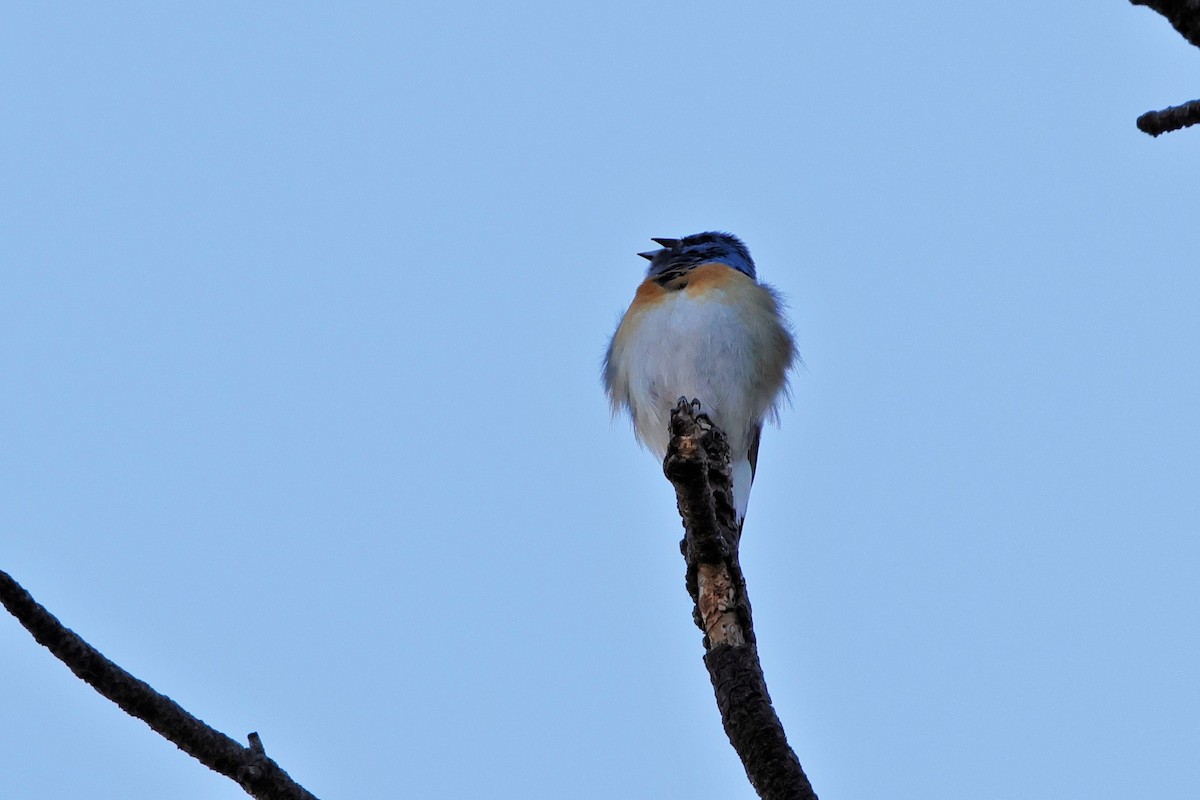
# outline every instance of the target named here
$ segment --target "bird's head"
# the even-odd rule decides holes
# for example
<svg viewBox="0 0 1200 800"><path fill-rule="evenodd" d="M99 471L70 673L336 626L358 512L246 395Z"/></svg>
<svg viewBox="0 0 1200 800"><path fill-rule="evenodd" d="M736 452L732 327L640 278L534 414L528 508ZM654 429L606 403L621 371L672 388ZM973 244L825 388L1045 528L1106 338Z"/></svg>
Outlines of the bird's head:
<svg viewBox="0 0 1200 800"><path fill-rule="evenodd" d="M744 243L734 235L722 232L704 232L687 236L681 239L653 238L652 240L661 245L660 249L639 253L642 257L651 261L647 276L653 278L671 272L683 271L702 264L715 262L725 264L756 280L756 273L754 263Z"/></svg>

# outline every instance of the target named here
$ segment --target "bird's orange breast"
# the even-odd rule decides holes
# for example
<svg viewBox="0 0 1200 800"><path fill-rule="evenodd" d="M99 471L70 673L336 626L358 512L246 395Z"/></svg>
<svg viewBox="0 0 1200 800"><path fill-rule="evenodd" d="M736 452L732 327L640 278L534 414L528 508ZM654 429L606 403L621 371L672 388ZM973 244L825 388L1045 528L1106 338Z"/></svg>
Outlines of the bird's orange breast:
<svg viewBox="0 0 1200 800"><path fill-rule="evenodd" d="M679 279L684 284L680 288L693 296L699 296L716 289L723 289L733 287L739 284L755 284L752 278L737 270L721 263L707 263L699 266L691 270Z"/></svg>
<svg viewBox="0 0 1200 800"><path fill-rule="evenodd" d="M707 263L699 266L669 281L664 285L652 278L645 281L639 286L628 312L634 313L652 308L668 298L674 292L683 291L692 298L696 298L714 290L731 289L737 290L756 285L753 279L741 272L726 265L718 263Z"/></svg>
<svg viewBox="0 0 1200 800"><path fill-rule="evenodd" d="M648 279L639 285L634 298L627 313L634 313L652 308L662 301L668 293L668 289L652 279Z"/></svg>

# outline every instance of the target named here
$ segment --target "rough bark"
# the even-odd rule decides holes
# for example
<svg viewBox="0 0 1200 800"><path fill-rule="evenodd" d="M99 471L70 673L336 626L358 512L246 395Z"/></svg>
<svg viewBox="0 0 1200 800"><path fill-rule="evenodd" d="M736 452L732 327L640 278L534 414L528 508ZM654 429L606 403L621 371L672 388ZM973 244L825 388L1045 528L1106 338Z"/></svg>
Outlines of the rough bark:
<svg viewBox="0 0 1200 800"><path fill-rule="evenodd" d="M785 735L784 729L771 703L758 656L750 604L738 556L740 533L733 504L729 450L724 434L703 415L697 415L697 407L682 397L671 418L672 439L664 464L665 473L674 486L686 534L680 546L687 566L686 585L695 605L694 620L704 634L705 659L726 734L741 759L753 787L763 800L816 800L815 793Z"/></svg>

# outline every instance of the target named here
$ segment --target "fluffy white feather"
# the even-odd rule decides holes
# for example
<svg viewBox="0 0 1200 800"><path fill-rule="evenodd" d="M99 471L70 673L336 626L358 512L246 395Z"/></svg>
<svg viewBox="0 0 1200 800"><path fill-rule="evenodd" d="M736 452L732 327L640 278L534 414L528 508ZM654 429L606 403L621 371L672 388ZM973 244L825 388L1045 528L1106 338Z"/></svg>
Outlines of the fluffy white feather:
<svg viewBox="0 0 1200 800"><path fill-rule="evenodd" d="M751 453L764 420L776 417L776 405L786 390L786 373L794 356L791 339L778 312L778 303L772 290L741 273L723 267L720 285L705 286L702 291L682 290L664 291L632 306L613 338L606 367L606 381L615 411L624 405L630 413L638 440L660 458L665 455L669 440L669 416L681 396L699 401L702 410L727 435L732 452L734 493L739 521L746 514L752 477Z"/></svg>

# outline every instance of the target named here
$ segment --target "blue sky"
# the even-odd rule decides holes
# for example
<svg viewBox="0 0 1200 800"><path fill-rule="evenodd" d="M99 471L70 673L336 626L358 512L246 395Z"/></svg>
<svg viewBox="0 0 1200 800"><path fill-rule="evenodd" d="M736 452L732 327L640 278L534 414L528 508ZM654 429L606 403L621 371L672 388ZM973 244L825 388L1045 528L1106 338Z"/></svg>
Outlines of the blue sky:
<svg viewBox="0 0 1200 800"><path fill-rule="evenodd" d="M0 294L0 566L109 657L233 737L259 730L269 753L319 797L753 798L719 724L685 590L672 491L623 421L611 422L597 372L607 339L640 278L650 237L726 228L747 241L763 278L785 293L804 361L780 429L767 431L742 547L768 683L792 742L822 798L1197 797L1200 525L1200 263L1195 244L1200 130L1151 139L1134 129L1136 115L1200 95L1200 55L1154 13L1125 4L938 4L627 4L582 9L553 3L485 4L25 4L9 10L0 43L4 290ZM83 686L11 620L0 619L0 770L5 798L233 798L245 796Z"/></svg>

